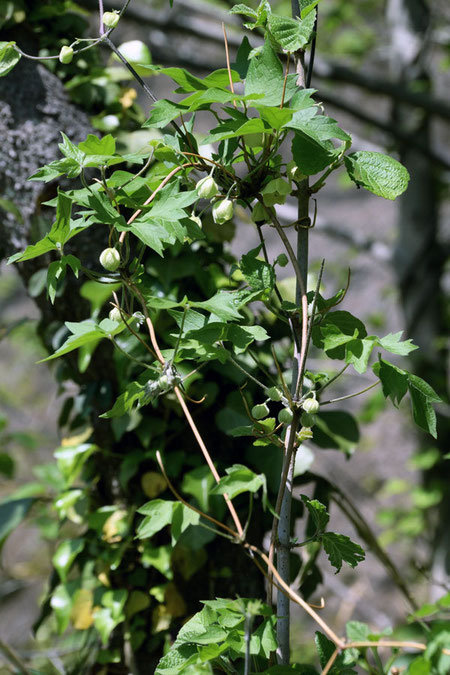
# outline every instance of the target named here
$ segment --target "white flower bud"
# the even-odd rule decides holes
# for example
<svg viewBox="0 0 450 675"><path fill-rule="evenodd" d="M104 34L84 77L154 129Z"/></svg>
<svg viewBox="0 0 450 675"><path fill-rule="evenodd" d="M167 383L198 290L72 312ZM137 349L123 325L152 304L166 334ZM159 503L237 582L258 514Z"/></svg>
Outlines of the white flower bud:
<svg viewBox="0 0 450 675"><path fill-rule="evenodd" d="M109 11L103 13L102 21L104 25L108 28L115 28L117 25L119 21L120 17L118 12L114 11L111 12Z"/></svg>
<svg viewBox="0 0 450 675"><path fill-rule="evenodd" d="M122 320L120 310L116 307L114 307L110 310L109 315L109 319L116 322L120 323Z"/></svg>
<svg viewBox="0 0 450 675"><path fill-rule="evenodd" d="M62 64L68 64L72 61L74 53L74 51L72 47L68 46L63 46L60 51L59 55L59 59Z"/></svg>
<svg viewBox="0 0 450 675"><path fill-rule="evenodd" d="M212 209L212 213L213 217L215 223L219 224L223 224L228 221L233 217L234 209L233 203L230 199L225 199L215 203Z"/></svg>
<svg viewBox="0 0 450 675"><path fill-rule="evenodd" d="M121 261L119 252L114 248L105 248L102 252L99 258L100 264L107 270L113 272L117 270L120 265Z"/></svg>
<svg viewBox="0 0 450 675"><path fill-rule="evenodd" d="M207 176L197 182L196 187L197 193L200 198L206 199L210 199L217 195L219 191L219 187L216 182L212 176Z"/></svg>
<svg viewBox="0 0 450 675"><path fill-rule="evenodd" d="M315 414L319 411L320 405L318 401L314 398L309 397L304 402L303 400L302 407L303 409L306 413Z"/></svg>

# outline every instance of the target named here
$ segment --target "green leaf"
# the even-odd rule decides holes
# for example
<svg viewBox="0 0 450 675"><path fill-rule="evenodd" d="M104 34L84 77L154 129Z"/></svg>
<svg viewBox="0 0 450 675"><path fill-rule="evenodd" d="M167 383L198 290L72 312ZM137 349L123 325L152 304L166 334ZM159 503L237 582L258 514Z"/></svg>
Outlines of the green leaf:
<svg viewBox="0 0 450 675"><path fill-rule="evenodd" d="M329 515L327 510L324 504L319 501L315 499L311 500L306 495L301 495L302 500L308 510L316 528L317 534L324 532L328 523L329 519Z"/></svg>
<svg viewBox="0 0 450 675"><path fill-rule="evenodd" d="M179 502L175 504L173 511L171 532L172 538L172 546L175 546L183 532L191 525L197 525L200 519L200 515L182 503Z"/></svg>
<svg viewBox="0 0 450 675"><path fill-rule="evenodd" d="M73 333L57 351L48 357L41 359L38 363L48 361L59 357L93 341L97 341L108 336L101 330L100 326L90 319L89 319L77 324L69 322L65 324L69 330ZM115 325L120 327L120 323Z"/></svg>
<svg viewBox="0 0 450 675"><path fill-rule="evenodd" d="M116 144L114 137L110 134L100 138L92 134L88 134L86 140L78 144L78 148L87 155L111 156L115 154Z"/></svg>
<svg viewBox="0 0 450 675"><path fill-rule="evenodd" d="M210 508L210 491L215 482L210 470L207 466L201 466L184 474L182 484L182 490L196 499L200 508L204 511L208 512Z"/></svg>
<svg viewBox="0 0 450 675"><path fill-rule="evenodd" d="M229 10L231 14L240 14L256 19L257 17L257 13L255 10L248 6L242 3L234 5L230 10Z"/></svg>
<svg viewBox="0 0 450 675"><path fill-rule="evenodd" d="M368 338L352 340L346 344L345 351L345 362L352 365L358 373L364 373L367 369L370 356L374 347L376 338L372 337L368 337Z"/></svg>
<svg viewBox="0 0 450 675"><path fill-rule="evenodd" d="M315 634L315 642L321 666L324 668L331 657L335 650L335 644L330 640L323 634L318 631Z"/></svg>
<svg viewBox="0 0 450 675"><path fill-rule="evenodd" d="M292 155L295 162L303 174L308 175L313 175L327 168L337 157L339 152L330 141L326 142L320 142L301 132L297 131L294 136L292 143Z"/></svg>
<svg viewBox="0 0 450 675"><path fill-rule="evenodd" d="M266 290L270 293L273 289L275 284L276 278L274 267L265 261L257 258L257 256L261 247L259 245L257 248L242 256L239 267L245 279L251 288L259 290Z"/></svg>
<svg viewBox="0 0 450 675"><path fill-rule="evenodd" d="M249 119L243 116L236 120L231 120L224 122L217 127L211 130L210 134L203 140L203 144L215 143L227 139L255 133L263 133L267 130L262 120L256 117Z"/></svg>
<svg viewBox="0 0 450 675"><path fill-rule="evenodd" d="M83 538L64 540L58 547L53 556L52 559L53 564L63 582L67 582L67 576L75 559L84 548L86 542Z"/></svg>
<svg viewBox="0 0 450 675"><path fill-rule="evenodd" d="M391 333L382 338L377 338L377 344L384 349L392 353L405 356L409 354L412 351L419 348L413 344L411 339L405 341L401 341L402 331L394 334Z"/></svg>
<svg viewBox="0 0 450 675"><path fill-rule="evenodd" d="M260 326L241 326L233 324L230 324L228 328L226 336L224 339L229 340L233 343L236 355L237 354L243 353L251 343L255 340L263 341L269 339L269 336L264 328Z"/></svg>
<svg viewBox="0 0 450 675"><path fill-rule="evenodd" d="M67 486L71 485L80 472L85 462L98 448L95 444L89 443L84 443L71 446L63 445L54 452L58 467L65 480Z"/></svg>
<svg viewBox="0 0 450 675"><path fill-rule="evenodd" d="M252 50L252 48L248 39L245 35L236 55L236 62L232 64L232 68L237 72L242 80L246 78L250 61L249 56Z"/></svg>
<svg viewBox="0 0 450 675"><path fill-rule="evenodd" d="M227 494L231 499L244 492L249 492L256 493L261 487L265 487L266 483L265 474L258 475L243 465L236 464L226 470L228 475L222 478L218 484L211 489L211 494Z"/></svg>
<svg viewBox="0 0 450 675"><path fill-rule="evenodd" d="M94 615L94 625L100 635L103 645L106 646L110 636L115 627L125 620L124 606L128 596L128 592L121 588L120 590L106 591L103 595L101 600L103 607L97 610Z"/></svg>
<svg viewBox="0 0 450 675"><path fill-rule="evenodd" d="M335 120L324 115L315 115L311 118L304 115L309 115L312 111L312 105L296 113L292 119L284 126L299 131L308 136L313 140L320 143L330 140L334 138L347 142L351 141L351 136L346 132L340 128Z"/></svg>
<svg viewBox="0 0 450 675"><path fill-rule="evenodd" d="M392 200L403 193L407 187L409 179L409 174L406 168L396 160L388 156L378 152L368 151L359 151L348 155L344 158L347 171L351 179L358 185L363 187L376 195Z"/></svg>
<svg viewBox="0 0 450 675"><path fill-rule="evenodd" d="M172 522L174 507L179 503L171 501L158 499L147 503L138 509L138 513L146 516L140 524L137 530L137 538L142 539L151 537Z"/></svg>
<svg viewBox="0 0 450 675"><path fill-rule="evenodd" d="M169 101L170 100L161 99L155 103L152 107L149 118L141 125L145 128L162 128L168 125L172 121L176 119L181 114L186 111L186 107L182 104Z"/></svg>
<svg viewBox="0 0 450 675"><path fill-rule="evenodd" d="M421 394L431 402L438 403L442 402L442 400L428 383L419 377L410 373L408 375L408 380L409 386L414 388L418 390Z"/></svg>
<svg viewBox="0 0 450 675"><path fill-rule="evenodd" d="M0 549L10 533L16 529L25 518L35 500L32 498L25 498L2 502L0 505Z"/></svg>
<svg viewBox="0 0 450 675"><path fill-rule="evenodd" d="M330 564L336 568L336 574L340 571L343 562L348 563L353 569L360 562L365 559L365 554L363 549L357 544L351 541L350 538L344 535L332 532L326 532L322 537L322 541L324 549L327 554Z"/></svg>
<svg viewBox="0 0 450 675"><path fill-rule="evenodd" d="M73 603L74 583L70 582L67 584L62 584L57 586L53 592L50 601L50 605L55 615L57 624L57 629L59 634L61 634L69 627L70 617Z"/></svg>
<svg viewBox="0 0 450 675"><path fill-rule="evenodd" d="M8 74L20 60L21 56L14 48L15 42L0 42L0 78Z"/></svg>
<svg viewBox="0 0 450 675"><path fill-rule="evenodd" d="M89 216L88 221L90 223L97 223L114 226L115 227L126 227L126 222L124 218L112 205L109 199L105 193L96 191L89 194L87 198L88 209L84 214Z"/></svg>
<svg viewBox="0 0 450 675"><path fill-rule="evenodd" d="M15 262L22 262L39 256L52 250L62 250L64 244L70 237L70 218L71 214L72 200L62 192L58 192L56 219L49 233L41 240L36 244L28 246L24 252L18 253L12 256L8 260L8 264Z"/></svg>
<svg viewBox="0 0 450 675"><path fill-rule="evenodd" d="M106 418L106 419L123 416L131 410L134 406L135 402L140 400L143 396L145 391L141 384L137 382L131 382L126 388L124 392L117 398L112 408L108 411L99 416L102 418Z"/></svg>
<svg viewBox="0 0 450 675"><path fill-rule="evenodd" d="M441 402L441 400L430 386L422 379L412 374L408 374L408 387L411 399L414 421L419 427L428 432L435 438L437 437L436 420L436 415L431 403Z"/></svg>
<svg viewBox="0 0 450 675"><path fill-rule="evenodd" d="M301 19L302 18L303 19L317 6L320 0L300 0Z"/></svg>
<svg viewBox="0 0 450 675"><path fill-rule="evenodd" d="M305 47L310 41L313 34L315 19L315 11L310 11L303 20L291 18L275 14L271 14L268 20L268 28L271 35L284 51L292 53Z"/></svg>
<svg viewBox="0 0 450 675"><path fill-rule="evenodd" d="M279 106L283 97L284 81L283 66L269 43L265 42L264 46L261 52L255 55L251 60L247 75L245 86L245 95L257 95L259 103L268 106ZM295 83L296 75L288 75L284 99L286 103L294 94L297 88Z"/></svg>
<svg viewBox="0 0 450 675"><path fill-rule="evenodd" d="M232 292L218 291L215 295L208 300L199 302L189 301L190 306L201 308L210 312L223 321L231 321L241 318L236 301L235 293Z"/></svg>
<svg viewBox="0 0 450 675"><path fill-rule="evenodd" d="M349 641L367 641L372 632L370 628L367 624L357 621L350 621L346 623L346 631L347 637Z"/></svg>
<svg viewBox="0 0 450 675"><path fill-rule="evenodd" d="M378 362L373 367L374 373L380 378L385 399L389 397L394 405L398 406L408 389L408 373L404 371L385 360L380 357Z"/></svg>
<svg viewBox="0 0 450 675"><path fill-rule="evenodd" d="M326 351L328 356L335 359L345 359L345 345L356 338L361 339L367 337L367 332L363 323L347 311L336 311L334 312L329 312L318 326L314 327L312 334L313 342L315 346Z"/></svg>

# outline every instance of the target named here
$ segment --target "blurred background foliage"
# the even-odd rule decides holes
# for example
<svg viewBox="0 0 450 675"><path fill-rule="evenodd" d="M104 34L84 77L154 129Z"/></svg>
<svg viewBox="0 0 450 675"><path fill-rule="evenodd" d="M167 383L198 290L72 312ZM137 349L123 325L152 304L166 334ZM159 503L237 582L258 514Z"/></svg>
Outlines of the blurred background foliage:
<svg viewBox="0 0 450 675"><path fill-rule="evenodd" d="M168 537L135 546L132 524L137 506L165 491L155 461L156 449L164 449L168 474L202 506L202 484L209 479L169 395L158 410L116 419L111 426L97 417L109 408L124 376L132 378L133 364L105 350L72 357L50 369L33 364L62 343L69 310L83 317L106 314L108 299L92 281L72 290L61 284L52 317L45 308L44 270L23 265L19 273L3 266L0 281L0 351L4 375L0 387L0 490L1 598L0 628L4 647L4 672L12 672L10 648L40 673L127 673L133 659L142 672L149 672L185 617L197 610L200 597L262 594L263 584L229 546L207 537L182 541L171 552ZM331 258L324 281L331 290L345 282L347 264L354 269L350 301L365 312L368 325L401 328L420 346L413 366L447 402L448 360L448 248L449 120L450 10L446 1L364 0L354 3L323 0L320 10L316 63L312 82L327 110L365 146L395 152L412 173L411 187L396 205L374 205L370 198L354 197L344 180L332 181L320 207L312 268L325 252ZM413 435L406 414L399 422L377 393L352 409L362 428L361 440L353 438L351 463L333 451L312 449L310 461L298 469L298 483L329 501L331 480L353 493L358 513L365 515L419 601L434 601L445 593L449 566L448 409L442 406L437 444ZM183 66L200 75L225 65L221 21L226 23L233 58L242 36L239 19L227 13L233 2L176 2L134 0L114 35L116 44L140 39L150 51L138 56L159 64ZM149 102L106 48L88 50L66 67L52 60L44 65L61 81L72 104L84 112L93 130L116 135L121 151L136 152L161 132L139 128L148 115ZM379 564L373 541L365 573L350 572L338 582L313 565L301 572L302 558L296 556L297 585L308 596L319 588L341 627L350 617L395 628L398 637L417 638L422 630L418 624L394 625L406 611ZM194 250L175 247L163 261L150 255L145 262L154 279L153 293L187 285L189 297L205 297L230 283L228 268L254 237L247 223L220 229L206 221L207 240ZM97 35L97 2L0 0L1 40L15 40L28 54L52 55L75 37ZM212 446L220 445L224 466L244 458L250 468L267 470L270 489L277 456L269 446L263 458L260 449L218 433L238 423L243 409L236 387L244 377L226 368L206 367L201 388L193 377L188 392L194 398L209 395L197 418ZM47 229L51 212L40 204L54 195L53 185L25 212L0 172L0 210L6 234L5 253L15 252L10 228L20 225L29 238ZM305 663L312 653L305 620L300 616L294 636L294 656ZM285 336L269 315L260 314L275 336L280 361L288 357ZM333 508L341 532L365 529L355 515L350 524ZM169 96L168 83L158 76L147 80L159 97ZM134 337L123 337L120 346L138 356L140 345ZM270 519L253 523L255 541L262 538ZM173 329L162 313L156 325L162 336ZM72 555L79 553L78 574L67 575ZM84 298L76 306L64 306L63 294ZM290 2L273 2L277 12L290 14ZM216 517L221 517L222 502L209 505ZM120 3L105 1L105 9L120 9ZM100 602L102 608L95 621L92 609ZM287 200L286 217L295 206ZM434 616L446 618L439 606Z"/></svg>

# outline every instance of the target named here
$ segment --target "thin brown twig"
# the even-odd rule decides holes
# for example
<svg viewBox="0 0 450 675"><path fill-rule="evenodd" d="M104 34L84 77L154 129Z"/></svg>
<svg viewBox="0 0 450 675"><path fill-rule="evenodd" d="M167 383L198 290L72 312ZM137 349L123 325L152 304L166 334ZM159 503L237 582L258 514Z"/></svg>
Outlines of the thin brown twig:
<svg viewBox="0 0 450 675"><path fill-rule="evenodd" d="M158 449L156 452L156 458L160 468L169 488L176 498L177 499L186 506L214 524L228 532L234 539L238 539L238 533L219 521L213 517L205 513L185 500L176 490L169 478L165 470L162 460L161 454Z"/></svg>
<svg viewBox="0 0 450 675"><path fill-rule="evenodd" d="M230 63L229 52L228 44L227 35L224 22L222 22L222 28L224 39L226 58L227 69L229 78L230 88L231 91L234 95L234 86L232 78ZM237 104L235 100L233 102L234 107L236 108Z"/></svg>
<svg viewBox="0 0 450 675"><path fill-rule="evenodd" d="M261 559L265 562L280 586L285 590L287 595L297 604L301 606L316 622L322 629L325 633L340 649L344 648L345 644L328 625L310 606L305 600L294 591L290 587L282 578L269 559L267 555L256 547L247 543L243 543L246 548L259 555Z"/></svg>
<svg viewBox="0 0 450 675"><path fill-rule="evenodd" d="M179 402L190 427L216 482L220 483L220 477L217 471L207 448L193 419L186 404L179 388L175 385L174 392ZM144 314L152 345L155 351L158 361L164 366L165 360L162 354L155 334L154 327L147 308L144 298L138 288L128 280L128 284L140 301ZM224 494L224 498L231 515L236 526L239 537L242 538L244 533L242 525L232 502L228 495Z"/></svg>

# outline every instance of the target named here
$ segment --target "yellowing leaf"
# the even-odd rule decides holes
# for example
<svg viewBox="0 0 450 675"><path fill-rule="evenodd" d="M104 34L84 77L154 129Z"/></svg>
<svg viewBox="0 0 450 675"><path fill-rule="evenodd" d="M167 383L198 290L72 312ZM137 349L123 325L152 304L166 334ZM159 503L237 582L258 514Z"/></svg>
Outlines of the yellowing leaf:
<svg viewBox="0 0 450 675"><path fill-rule="evenodd" d="M155 472L146 472L141 478L141 485L144 492L148 497L152 499L156 497L160 494L165 490L167 486L167 482L163 476L159 473Z"/></svg>
<svg viewBox="0 0 450 675"><path fill-rule="evenodd" d="M123 536L127 533L128 529L127 516L127 511L123 509L118 509L111 514L111 515L105 522L102 529L103 532L102 539L109 543L116 543L122 540Z"/></svg>
<svg viewBox="0 0 450 675"><path fill-rule="evenodd" d="M167 609L164 605L158 605L155 609L152 614L152 633L157 633L166 630L170 627L171 620L171 616Z"/></svg>
<svg viewBox="0 0 450 675"><path fill-rule="evenodd" d="M137 93L135 89L131 87L125 89L120 99L119 100L123 108L128 108L132 106L134 102L137 97Z"/></svg>
<svg viewBox="0 0 450 675"><path fill-rule="evenodd" d="M93 593L88 589L79 589L75 594L74 601L70 615L71 620L75 629L82 630L88 629L94 623L93 610Z"/></svg>
<svg viewBox="0 0 450 675"><path fill-rule="evenodd" d="M173 618L184 616L186 614L187 608L186 603L173 582L168 583L165 592L165 603L167 610Z"/></svg>
<svg viewBox="0 0 450 675"><path fill-rule="evenodd" d="M93 431L92 427L87 427L84 431L74 436L66 437L61 440L61 447L73 447L78 446L86 442L90 437Z"/></svg>

